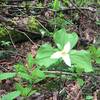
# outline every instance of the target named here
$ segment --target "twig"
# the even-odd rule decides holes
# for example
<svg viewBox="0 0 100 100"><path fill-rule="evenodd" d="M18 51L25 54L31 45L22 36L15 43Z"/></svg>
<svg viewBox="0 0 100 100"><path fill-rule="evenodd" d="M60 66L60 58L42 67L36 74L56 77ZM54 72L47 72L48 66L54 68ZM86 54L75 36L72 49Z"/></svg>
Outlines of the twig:
<svg viewBox="0 0 100 100"><path fill-rule="evenodd" d="M21 54L20 54L15 45L11 36L11 34L9 34L8 30L7 32L10 38L11 42L13 46L17 52L17 55L22 56L20 57L27 58ZM13 51L9 51L11 53L15 53Z"/></svg>
<svg viewBox="0 0 100 100"><path fill-rule="evenodd" d="M24 32L18 31L20 32L26 36L30 41L33 45L34 44L33 40Z"/></svg>
<svg viewBox="0 0 100 100"><path fill-rule="evenodd" d="M11 34L9 34L8 30L7 32L10 38L12 44L15 49L16 49L16 47L11 36Z"/></svg>
<svg viewBox="0 0 100 100"><path fill-rule="evenodd" d="M97 10L95 8L89 7L77 7L81 10L88 10L92 12L96 12ZM0 6L1 7L11 7L15 8L24 9L26 7L22 6L12 5L4 5ZM76 7L72 7L70 8L66 7L62 7L59 11L58 9L57 12L61 11L70 10L76 10ZM51 9L47 7L39 7L33 6L34 9L47 9L53 11L57 11L52 9Z"/></svg>
<svg viewBox="0 0 100 100"><path fill-rule="evenodd" d="M51 33L41 24L41 22L36 19L36 20L41 27L49 34Z"/></svg>
<svg viewBox="0 0 100 100"><path fill-rule="evenodd" d="M23 34L29 39L32 44L34 44L34 43L30 37L24 32L21 31L17 29L13 29L9 28L10 29L6 28L9 30L14 30ZM10 36L11 42L12 40ZM13 43L13 42L12 41L12 43Z"/></svg>
<svg viewBox="0 0 100 100"><path fill-rule="evenodd" d="M59 74L70 75L75 76L75 74L68 72L56 71L44 71L42 72L54 74Z"/></svg>
<svg viewBox="0 0 100 100"><path fill-rule="evenodd" d="M96 12L96 9L91 7L77 7L81 10L88 10L92 12ZM74 7L68 8L64 7L63 6L62 11L69 10L76 10L78 8Z"/></svg>

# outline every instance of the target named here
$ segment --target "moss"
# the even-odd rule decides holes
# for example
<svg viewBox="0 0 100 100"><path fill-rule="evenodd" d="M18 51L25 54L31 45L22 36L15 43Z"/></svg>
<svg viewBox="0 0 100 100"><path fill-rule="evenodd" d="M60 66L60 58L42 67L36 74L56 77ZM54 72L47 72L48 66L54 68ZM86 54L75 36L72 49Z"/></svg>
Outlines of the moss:
<svg viewBox="0 0 100 100"><path fill-rule="evenodd" d="M36 20L35 17L31 16L33 17L29 17L28 21L27 26L30 31L38 30L39 26L39 25Z"/></svg>
<svg viewBox="0 0 100 100"><path fill-rule="evenodd" d="M2 37L8 34L7 31L7 29L6 28L1 25L3 24L0 24L0 37Z"/></svg>

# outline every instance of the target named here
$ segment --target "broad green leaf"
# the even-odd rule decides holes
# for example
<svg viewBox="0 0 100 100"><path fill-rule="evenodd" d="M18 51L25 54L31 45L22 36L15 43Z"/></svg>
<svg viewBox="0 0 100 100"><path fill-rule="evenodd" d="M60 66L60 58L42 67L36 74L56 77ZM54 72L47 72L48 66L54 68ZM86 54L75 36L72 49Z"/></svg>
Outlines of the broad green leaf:
<svg viewBox="0 0 100 100"><path fill-rule="evenodd" d="M78 39L78 35L74 32L73 32L69 34L68 35L68 42L69 40L71 44L71 48L73 48L77 43Z"/></svg>
<svg viewBox="0 0 100 100"><path fill-rule="evenodd" d="M88 52L84 50L78 51L75 50L71 51L71 55L70 53L72 63L76 65L76 67L78 67L84 69L85 72L89 72L93 71L93 69L91 63L91 58Z"/></svg>
<svg viewBox="0 0 100 100"><path fill-rule="evenodd" d="M96 54L96 58L94 58L97 64L100 64L100 48L98 48L95 54Z"/></svg>
<svg viewBox="0 0 100 100"><path fill-rule="evenodd" d="M56 44L59 49L63 49L64 45L68 42L68 37L66 33L66 30L64 28L58 31L54 34L54 40Z"/></svg>
<svg viewBox="0 0 100 100"><path fill-rule="evenodd" d="M100 57L98 58L95 59L95 60L97 64L100 64Z"/></svg>
<svg viewBox="0 0 100 100"><path fill-rule="evenodd" d="M27 57L27 60L29 68L33 68L32 67L34 63L34 60L32 54L30 52Z"/></svg>
<svg viewBox="0 0 100 100"><path fill-rule="evenodd" d="M96 52L96 56L99 57L100 57L100 48L98 48Z"/></svg>
<svg viewBox="0 0 100 100"><path fill-rule="evenodd" d="M54 10L59 10L60 8L60 0L54 0L53 7Z"/></svg>
<svg viewBox="0 0 100 100"><path fill-rule="evenodd" d="M16 73L0 73L0 80L2 80L12 78L16 76Z"/></svg>
<svg viewBox="0 0 100 100"><path fill-rule="evenodd" d="M43 44L39 49L37 52L36 58L42 58L46 56L51 56L52 53L56 51L50 44Z"/></svg>
<svg viewBox="0 0 100 100"><path fill-rule="evenodd" d="M52 47L51 46L50 44L45 44L41 46L37 52L36 59L35 60L35 64L42 66L48 67L56 62L58 60L53 59L55 60L53 60L50 58L52 54L56 51L58 51Z"/></svg>
<svg viewBox="0 0 100 100"><path fill-rule="evenodd" d="M20 91L22 95L23 87L21 84L17 83L15 85L17 91Z"/></svg>
<svg viewBox="0 0 100 100"><path fill-rule="evenodd" d="M73 48L76 44L78 40L78 37L76 33L74 33L74 32L69 34L69 32L68 34L64 28L58 31L54 34L54 40L56 44L59 49L63 49L63 48L68 41L71 43L71 48Z"/></svg>
<svg viewBox="0 0 100 100"><path fill-rule="evenodd" d="M46 78L44 72L37 68L33 70L32 75L33 82L36 83Z"/></svg>
<svg viewBox="0 0 100 100"><path fill-rule="evenodd" d="M32 81L31 77L32 76L27 73L18 72L18 76L26 80L31 82Z"/></svg>
<svg viewBox="0 0 100 100"><path fill-rule="evenodd" d="M77 65L75 66L74 64L74 67L73 67L75 71L78 75L80 75L84 72L84 68Z"/></svg>
<svg viewBox="0 0 100 100"><path fill-rule="evenodd" d="M15 65L16 72L18 72L27 73L27 69L26 68L22 63L19 63Z"/></svg>
<svg viewBox="0 0 100 100"><path fill-rule="evenodd" d="M13 91L15 92L11 92L3 96L1 100L14 100L16 97L20 96L20 92L18 91Z"/></svg>

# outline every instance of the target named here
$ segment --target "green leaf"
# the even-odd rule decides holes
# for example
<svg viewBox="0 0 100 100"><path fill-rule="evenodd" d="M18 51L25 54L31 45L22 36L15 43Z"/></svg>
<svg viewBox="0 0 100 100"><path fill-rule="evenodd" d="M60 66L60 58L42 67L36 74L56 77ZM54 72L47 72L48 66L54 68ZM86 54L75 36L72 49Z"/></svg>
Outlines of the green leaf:
<svg viewBox="0 0 100 100"><path fill-rule="evenodd" d="M59 10L60 8L60 1L58 0L54 0L53 7L54 10Z"/></svg>
<svg viewBox="0 0 100 100"><path fill-rule="evenodd" d="M100 57L100 48L98 48L96 52L96 56L99 57Z"/></svg>
<svg viewBox="0 0 100 100"><path fill-rule="evenodd" d="M98 58L95 59L95 60L97 64L100 64L100 57Z"/></svg>
<svg viewBox="0 0 100 100"><path fill-rule="evenodd" d="M97 48L93 45L89 47L90 54L92 59L95 61L96 61L97 64L100 64L100 48Z"/></svg>
<svg viewBox="0 0 100 100"><path fill-rule="evenodd" d="M96 24L99 25L100 25L100 20L96 21Z"/></svg>
<svg viewBox="0 0 100 100"><path fill-rule="evenodd" d="M77 83L81 86L83 86L84 82L83 79L79 78L77 78Z"/></svg>
<svg viewBox="0 0 100 100"><path fill-rule="evenodd" d="M44 72L37 68L33 70L32 75L33 82L36 83L46 78Z"/></svg>
<svg viewBox="0 0 100 100"><path fill-rule="evenodd" d="M16 90L21 92L21 96L22 95L23 87L21 84L17 83L15 84Z"/></svg>
<svg viewBox="0 0 100 100"><path fill-rule="evenodd" d="M12 78L16 76L16 73L0 73L0 80L2 80Z"/></svg>
<svg viewBox="0 0 100 100"><path fill-rule="evenodd" d="M96 52L96 56L95 60L97 64L100 64L100 48L98 48Z"/></svg>
<svg viewBox="0 0 100 100"><path fill-rule="evenodd" d="M95 59L96 55L96 51L97 51L96 47L93 45L92 44L89 48L89 53L90 51L91 58Z"/></svg>
<svg viewBox="0 0 100 100"><path fill-rule="evenodd" d="M84 69L85 72L89 72L93 71L93 69L91 63L91 58L88 52L84 50L79 51L73 50L73 52L72 50L70 54L72 63L76 65L76 67L78 67Z"/></svg>
<svg viewBox="0 0 100 100"><path fill-rule="evenodd" d="M32 67L34 63L34 60L32 54L30 52L27 57L27 60L29 68L33 68Z"/></svg>
<svg viewBox="0 0 100 100"><path fill-rule="evenodd" d="M71 44L71 48L73 48L77 43L78 39L78 35L74 32L73 32L69 34L68 35L68 42L69 40Z"/></svg>
<svg viewBox="0 0 100 100"><path fill-rule="evenodd" d="M78 40L78 37L76 33L75 32L68 34L64 28L58 31L54 34L54 40L56 44L59 49L63 49L63 48L68 41L71 43L71 48L73 48L76 44Z"/></svg>
<svg viewBox="0 0 100 100"><path fill-rule="evenodd" d="M93 57L97 64L100 64L100 48L98 48L95 53L95 57L94 55Z"/></svg>
<svg viewBox="0 0 100 100"><path fill-rule="evenodd" d="M74 65L73 67L75 72L79 75L82 75L83 71L84 73L84 68L76 65L77 66Z"/></svg>
<svg viewBox="0 0 100 100"><path fill-rule="evenodd" d="M6 95L5 94L2 98L2 100L13 100L17 97L20 96L20 92L18 91L13 91L15 92L11 92Z"/></svg>
<svg viewBox="0 0 100 100"><path fill-rule="evenodd" d="M25 88L20 84L17 83L16 85L16 89L21 92L21 95L24 96L28 96L28 95L31 91L31 87L25 87Z"/></svg>
<svg viewBox="0 0 100 100"><path fill-rule="evenodd" d="M52 48L50 44L45 44L41 46L37 52L36 59L35 60L35 64L42 66L48 67L56 62L58 60L53 59L55 60L53 60L50 58L53 53L57 51L56 49Z"/></svg>
<svg viewBox="0 0 100 100"><path fill-rule="evenodd" d="M27 73L27 70L25 66L21 63L17 64L16 63L15 67L17 74L18 72Z"/></svg>
<svg viewBox="0 0 100 100"><path fill-rule="evenodd" d="M31 82L32 81L31 77L32 76L27 73L18 72L18 76L26 80Z"/></svg>

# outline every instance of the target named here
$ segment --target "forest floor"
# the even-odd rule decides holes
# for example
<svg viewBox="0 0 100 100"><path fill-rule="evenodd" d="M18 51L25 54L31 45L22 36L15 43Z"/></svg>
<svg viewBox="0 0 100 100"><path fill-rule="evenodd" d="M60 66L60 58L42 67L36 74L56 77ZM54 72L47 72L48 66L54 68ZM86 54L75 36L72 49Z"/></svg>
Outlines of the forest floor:
<svg viewBox="0 0 100 100"><path fill-rule="evenodd" d="M91 75L88 74L84 75L83 76L86 81L83 87L79 88L75 82L76 81L73 81L63 82L63 81L59 79L53 79L55 78L49 79L49 78L40 82L37 84L33 84L34 89L35 88L39 88L37 89L41 91L38 93L34 94L28 98L26 99L29 100L65 100L66 94L60 96L58 92L60 87L62 87L68 89L67 93L69 91L71 91L68 95L70 95L72 91L76 91L82 95L91 94L93 97L93 99L85 99L88 100L100 100L100 65L98 65L94 67L98 68L97 69L96 73ZM72 20L74 24L67 26L64 28L68 29L73 32L76 32L80 38L77 45L77 49L79 50L84 49L91 44L95 44L96 46L96 47L100 48L100 26L95 23L96 18L98 18L99 20L100 16L95 14L97 13L95 11L93 12L89 10L81 10L81 11L77 8L76 7L76 11L65 9L67 10L62 11L64 14L64 18L66 19L70 19ZM29 39L15 42L13 38L9 38L13 40L11 40L11 45L7 46L4 45L0 47L0 53L4 52L3 55L5 57L0 57L0 72L13 72L14 70L14 65L20 62L22 62L25 64L27 63L26 58L29 53L32 53L32 55L34 58L37 52L37 51L41 44L47 43L51 43L52 42L52 38L48 36L47 36L42 37L41 35L41 37L34 39L33 38L31 42ZM4 94L13 90L14 90L14 84L20 80L17 78L13 78L15 79L8 79L1 81L0 82L0 96ZM42 24L49 30L53 30L54 25L48 26L48 20L47 22L43 20L44 18L48 19L52 18L52 11L47 10L43 9L41 12L37 12L41 14L38 17ZM22 22L19 19L24 18L23 19L27 17L21 16L20 18L19 17L15 17L11 18L14 19L18 18L17 22L19 22L18 25L20 26ZM71 99L74 100L86 100L82 97L80 98L82 99ZM22 100L21 96L16 99L18 100ZM27 83L23 83L23 86L27 85ZM61 81L64 83L60 84L62 83L59 84L59 81ZM2 10L1 14L5 13ZM8 15L4 14L4 17ZM80 15L77 15L78 14ZM59 25L58 26L59 28ZM34 37L34 34L33 35Z"/></svg>

